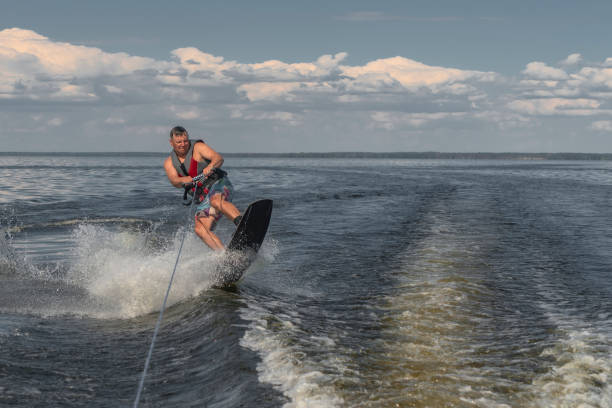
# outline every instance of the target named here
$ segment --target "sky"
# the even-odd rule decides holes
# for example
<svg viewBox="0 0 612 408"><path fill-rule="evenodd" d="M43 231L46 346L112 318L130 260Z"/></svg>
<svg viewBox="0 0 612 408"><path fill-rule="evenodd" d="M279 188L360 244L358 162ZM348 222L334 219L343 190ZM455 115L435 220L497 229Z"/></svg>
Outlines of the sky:
<svg viewBox="0 0 612 408"><path fill-rule="evenodd" d="M192 138L203 139L220 152L323 152L354 151L392 152L405 151L474 152L612 152L612 1L377 1L212 1L178 0L172 1L0 0L0 151L109 152L137 151L160 152L168 150L168 132L174 125L186 126Z"/></svg>

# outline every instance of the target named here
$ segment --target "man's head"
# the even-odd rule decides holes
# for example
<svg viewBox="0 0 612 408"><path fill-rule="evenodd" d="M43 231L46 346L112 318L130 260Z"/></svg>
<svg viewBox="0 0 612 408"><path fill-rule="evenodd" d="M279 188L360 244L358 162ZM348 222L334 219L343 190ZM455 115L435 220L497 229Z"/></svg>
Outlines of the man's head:
<svg viewBox="0 0 612 408"><path fill-rule="evenodd" d="M185 155L188 151L190 146L189 137L187 130L183 127L179 126L176 126L171 129L170 134L170 143L172 147L176 154L181 156Z"/></svg>

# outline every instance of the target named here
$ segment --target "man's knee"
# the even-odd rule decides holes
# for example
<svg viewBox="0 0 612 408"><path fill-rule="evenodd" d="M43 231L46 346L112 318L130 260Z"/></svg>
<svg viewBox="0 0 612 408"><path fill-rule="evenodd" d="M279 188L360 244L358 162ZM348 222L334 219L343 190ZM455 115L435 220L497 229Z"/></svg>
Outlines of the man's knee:
<svg viewBox="0 0 612 408"><path fill-rule="evenodd" d="M216 194L210 198L210 200L211 206L212 206L217 209L222 205L223 197L221 194Z"/></svg>

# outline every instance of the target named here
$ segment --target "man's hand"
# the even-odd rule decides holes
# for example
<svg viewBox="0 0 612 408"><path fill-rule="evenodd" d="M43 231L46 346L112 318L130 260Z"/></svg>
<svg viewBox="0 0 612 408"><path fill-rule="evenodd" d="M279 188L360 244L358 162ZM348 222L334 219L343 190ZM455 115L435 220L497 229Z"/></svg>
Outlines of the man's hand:
<svg viewBox="0 0 612 408"><path fill-rule="evenodd" d="M205 180L208 176L208 174L205 174L203 170L202 174L199 175L192 178L192 183L193 183Z"/></svg>
<svg viewBox="0 0 612 408"><path fill-rule="evenodd" d="M214 173L215 169L216 168L211 166L209 169L208 166L207 167L203 169L202 174L203 174L207 177Z"/></svg>

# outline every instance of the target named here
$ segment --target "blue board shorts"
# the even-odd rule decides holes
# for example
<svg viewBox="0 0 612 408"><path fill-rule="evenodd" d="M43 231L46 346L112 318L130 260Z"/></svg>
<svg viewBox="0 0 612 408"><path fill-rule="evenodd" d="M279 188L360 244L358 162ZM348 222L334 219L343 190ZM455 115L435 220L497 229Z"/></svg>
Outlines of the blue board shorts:
<svg viewBox="0 0 612 408"><path fill-rule="evenodd" d="M210 202L210 198L217 194L222 194L224 201L232 202L233 194L234 189L230 181L227 177L223 177L215 182L214 184L209 187L209 191L204 198L201 203L197 205L195 216L198 217L214 217L214 221L215 223L221 218L223 214L211 206Z"/></svg>

